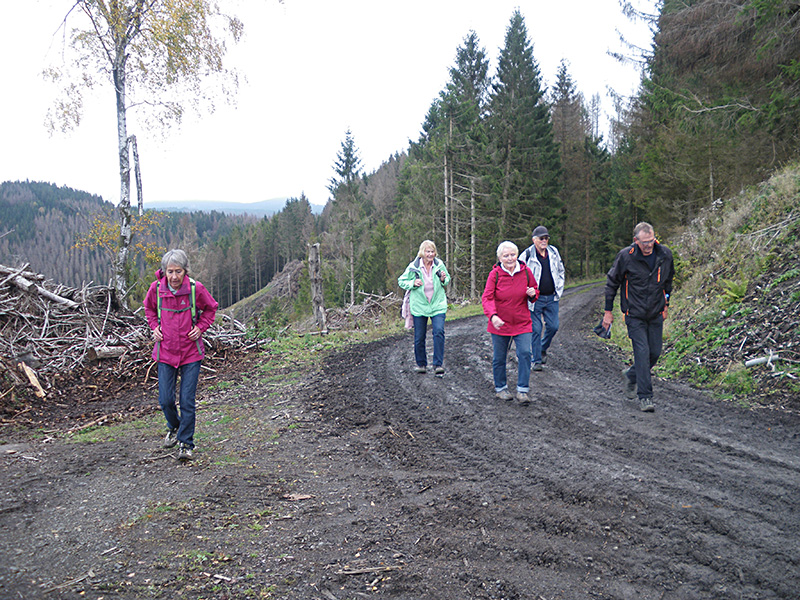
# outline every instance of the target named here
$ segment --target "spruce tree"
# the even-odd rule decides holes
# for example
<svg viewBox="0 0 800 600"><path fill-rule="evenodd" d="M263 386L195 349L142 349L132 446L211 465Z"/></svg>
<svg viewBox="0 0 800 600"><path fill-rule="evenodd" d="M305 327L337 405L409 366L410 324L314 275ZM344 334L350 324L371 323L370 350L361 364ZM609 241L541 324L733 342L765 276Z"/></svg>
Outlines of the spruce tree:
<svg viewBox="0 0 800 600"><path fill-rule="evenodd" d="M608 228L600 225L605 222L600 206L607 200L608 153L601 145L602 139L595 133L599 130L596 113L593 119L568 71L567 65L563 60L559 67L552 96L552 117L555 140L558 146L562 165L562 183L563 221L549 224L550 231L560 243L559 247L568 271L587 277L604 270L605 266L603 260L598 258L596 247L599 239L608 237ZM597 114L599 101L596 97L593 103Z"/></svg>
<svg viewBox="0 0 800 600"><path fill-rule="evenodd" d="M534 223L557 221L561 210L559 197L561 168L557 145L554 140L549 110L542 88L540 72L533 55L533 49L522 14L516 9L508 26L490 99L491 116L489 133L494 165L492 194L495 208L493 228L498 242L504 239L528 240Z"/></svg>
<svg viewBox="0 0 800 600"><path fill-rule="evenodd" d="M360 248L362 239L368 229L369 209L361 189L361 160L352 132L348 129L334 164L335 177L331 178L329 188L333 196L333 205L331 220L334 227L330 230L331 236L343 238L347 248L346 253L349 264L350 294L350 305L355 304L355 283L356 256Z"/></svg>

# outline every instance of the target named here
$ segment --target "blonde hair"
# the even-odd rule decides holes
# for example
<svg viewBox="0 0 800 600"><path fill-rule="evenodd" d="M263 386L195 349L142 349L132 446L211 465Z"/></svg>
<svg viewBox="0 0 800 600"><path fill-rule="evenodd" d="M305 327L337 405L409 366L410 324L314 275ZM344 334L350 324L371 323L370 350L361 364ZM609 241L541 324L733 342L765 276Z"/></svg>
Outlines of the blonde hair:
<svg viewBox="0 0 800 600"><path fill-rule="evenodd" d="M433 248L434 253L438 254L435 243L430 240L425 240L420 244L418 252L417 257L424 257L424 252L427 246Z"/></svg>
<svg viewBox="0 0 800 600"><path fill-rule="evenodd" d="M513 249L518 256L519 252L517 245L510 241L503 241L498 245L497 250L497 256L498 260L500 259L503 249L507 247L513 248Z"/></svg>

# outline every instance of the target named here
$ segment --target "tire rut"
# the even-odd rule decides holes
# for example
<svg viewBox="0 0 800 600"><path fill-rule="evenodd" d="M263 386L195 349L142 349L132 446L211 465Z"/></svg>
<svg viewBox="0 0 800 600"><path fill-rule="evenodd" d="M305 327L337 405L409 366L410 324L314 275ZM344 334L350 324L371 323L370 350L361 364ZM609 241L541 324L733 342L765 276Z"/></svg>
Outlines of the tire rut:
<svg viewBox="0 0 800 600"><path fill-rule="evenodd" d="M532 406L522 407L495 399L491 379L491 347L483 316L446 323L445 377L414 373L412 340L406 335L371 350L369 378L356 369L350 373L352 384L360 378L367 383L362 393L348 386L349 397L340 408L347 418L369 422L378 434L384 426L402 436L382 435L372 451L383 455L383 466L406 482L433 470L440 474L430 493L440 499L460 495L462 512L481 523L492 513L494 543L530 551L527 557L516 554L514 584L522 589L542 564L553 573L582 569L591 574L576 597L626 598L635 590L637 597L714 598L789 598L800 586L796 557L800 548L800 482L797 453L797 415L750 410L717 401L683 383L655 379L656 413L639 413L637 402L624 398L620 358L590 331L600 315L600 288L587 287L567 295L561 302L561 328L552 345L544 371L531 374ZM510 388L516 379L516 362L509 360Z"/></svg>

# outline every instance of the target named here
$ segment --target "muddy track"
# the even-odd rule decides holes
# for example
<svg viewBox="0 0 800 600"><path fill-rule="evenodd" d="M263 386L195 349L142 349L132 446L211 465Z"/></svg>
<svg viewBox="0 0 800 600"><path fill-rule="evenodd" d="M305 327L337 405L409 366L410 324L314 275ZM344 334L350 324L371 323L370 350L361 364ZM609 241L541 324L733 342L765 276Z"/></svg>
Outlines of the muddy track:
<svg viewBox="0 0 800 600"><path fill-rule="evenodd" d="M409 473L418 475L405 498L425 506L458 505L457 512L433 510L444 524L436 533L443 540L459 532L453 551L469 563L487 564L486 580L501 575L492 568L502 556L504 585L512 597L568 598L795 598L799 592L800 468L797 416L763 411L752 412L713 399L684 384L658 380L655 384L657 407L655 414L639 413L637 403L623 398L620 360L589 332L599 315L598 290L585 289L562 300L561 325L543 372L531 374L532 406L522 407L494 399L491 378L491 348L483 317L447 324L444 378L414 373L411 340L375 349L357 369L346 361L332 378L349 377L348 394L332 413L352 425L392 427L380 448L386 471L396 473L395 488L408 488ZM510 382L515 381L515 363L509 360Z"/></svg>
<svg viewBox="0 0 800 600"><path fill-rule="evenodd" d="M202 391L197 430L205 436L192 465L179 465L163 452L155 427L121 429L112 440L78 444L57 438L29 437L0 457L4 487L0 499L0 598L127 599L149 598L222 599L269 598L342 600L369 597L454 600L797 599L800 586L800 415L719 402L681 382L655 380L656 413L646 414L624 397L619 356L590 332L600 315L600 287L570 292L561 303L561 326L543 372L531 374L532 404L527 407L495 400L491 378L491 345L482 316L446 324L445 377L414 373L411 335L355 347L330 359L320 373L287 389L257 380L254 365L243 366L244 384ZM510 382L515 382L515 362L509 361Z"/></svg>

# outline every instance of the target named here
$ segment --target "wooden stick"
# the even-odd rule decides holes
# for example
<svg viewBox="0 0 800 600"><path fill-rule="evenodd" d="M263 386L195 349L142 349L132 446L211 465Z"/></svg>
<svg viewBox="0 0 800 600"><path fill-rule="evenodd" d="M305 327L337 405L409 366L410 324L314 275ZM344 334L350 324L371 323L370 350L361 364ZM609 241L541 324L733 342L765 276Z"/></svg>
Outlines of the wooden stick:
<svg viewBox="0 0 800 600"><path fill-rule="evenodd" d="M399 570L403 568L403 565L389 565L391 566L378 567L355 569L350 569L346 568L335 572L338 575L352 575L367 574Z"/></svg>
<svg viewBox="0 0 800 600"><path fill-rule="evenodd" d="M17 366L27 377L30 383L35 389L35 395L40 398L44 398L46 395L40 383L39 382L35 372L27 364L20 362Z"/></svg>

